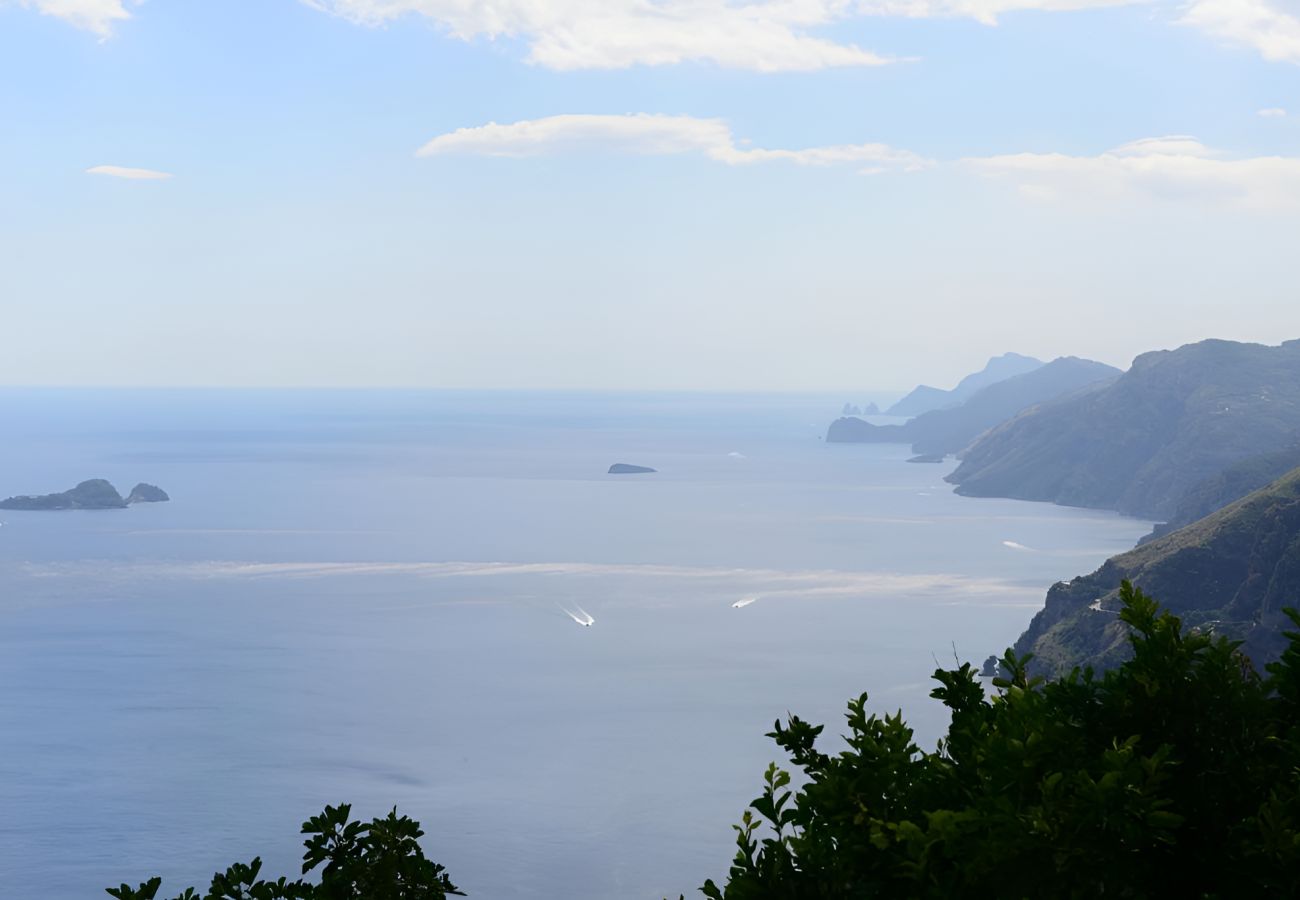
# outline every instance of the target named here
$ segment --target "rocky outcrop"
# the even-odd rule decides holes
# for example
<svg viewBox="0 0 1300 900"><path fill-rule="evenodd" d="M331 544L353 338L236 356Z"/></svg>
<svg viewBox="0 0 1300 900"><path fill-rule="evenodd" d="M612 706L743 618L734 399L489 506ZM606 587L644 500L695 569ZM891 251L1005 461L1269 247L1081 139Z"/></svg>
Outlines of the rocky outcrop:
<svg viewBox="0 0 1300 900"><path fill-rule="evenodd" d="M72 489L64 492L42 495L25 495L11 497L0 502L0 509L33 511L87 509L112 509L125 508L127 504L111 483L102 479L93 479L82 482Z"/></svg>
<svg viewBox="0 0 1300 900"><path fill-rule="evenodd" d="M25 495L10 497L0 502L0 509L36 511L120 509L138 503L166 502L170 499L166 492L156 486L144 483L137 484L125 500L110 482L103 479L93 479L82 482L72 489L64 492L41 495Z"/></svg>
<svg viewBox="0 0 1300 900"><path fill-rule="evenodd" d="M166 492L156 486L145 483L139 483L132 490L126 499L127 504L167 502L171 499Z"/></svg>
<svg viewBox="0 0 1300 900"><path fill-rule="evenodd" d="M1300 468L1266 487L1197 522L1109 560L1095 572L1051 587L1045 605L1016 644L1016 653L1033 653L1038 671L1058 673L1083 664L1105 669L1121 663L1128 656L1127 628L1117 617L1120 582L1128 579L1184 620L1186 626L1217 632L1243 642L1243 650L1259 668L1276 658L1285 645L1281 632L1291 627L1282 608L1300 605L1300 472Z"/></svg>
<svg viewBox="0 0 1300 900"><path fill-rule="evenodd" d="M876 425L859 418L850 416L837 419L829 425L825 440L834 443L909 443L908 431L905 425Z"/></svg>

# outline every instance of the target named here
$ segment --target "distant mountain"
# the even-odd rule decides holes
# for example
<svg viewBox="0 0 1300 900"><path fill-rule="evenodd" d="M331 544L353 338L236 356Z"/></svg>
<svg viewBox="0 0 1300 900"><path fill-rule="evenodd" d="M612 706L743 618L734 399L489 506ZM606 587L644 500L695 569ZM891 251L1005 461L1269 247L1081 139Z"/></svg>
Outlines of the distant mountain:
<svg viewBox="0 0 1300 900"><path fill-rule="evenodd" d="M1050 501L1066 505L1109 509L1154 519L1172 518L1200 487L1238 465L1286 450L1300 438L1300 340L1274 347L1214 340L1139 356L1130 370L1109 386L1033 408L990 431L967 449L962 465L948 477L960 494ZM1234 478L1233 483L1251 486L1250 477Z"/></svg>
<svg viewBox="0 0 1300 900"><path fill-rule="evenodd" d="M1102 363L1070 357L1063 357L1023 374L996 382L978 391L958 406L927 412L901 425L876 426L855 418L841 418L832 424L825 439L830 442L876 443L883 442L909 442L915 453L928 457L959 453L983 433L1030 407L1118 377L1121 371Z"/></svg>
<svg viewBox="0 0 1300 900"><path fill-rule="evenodd" d="M965 376L952 391L921 385L886 410L887 415L905 417L917 416L930 411L959 404L983 388L1000 381L1029 372L1045 364L1039 360L1015 353L1007 353L991 359L981 371Z"/></svg>
<svg viewBox="0 0 1300 900"><path fill-rule="evenodd" d="M1190 626L1213 631L1244 641L1243 650L1259 668L1276 657L1284 646L1281 631L1292 627L1280 610L1287 606L1300 607L1300 472L1298 468L1266 487L1193 524L1109 560L1094 573L1051 587L1045 605L1016 644L1016 653L1034 653L1038 671L1061 672L1082 664L1108 669L1128 657L1127 628L1117 619L1115 602L1121 580L1131 580Z"/></svg>
<svg viewBox="0 0 1300 900"><path fill-rule="evenodd" d="M912 417L933 410L941 408L951 403L950 391L925 385L919 385L901 399L885 410L886 415L905 417Z"/></svg>

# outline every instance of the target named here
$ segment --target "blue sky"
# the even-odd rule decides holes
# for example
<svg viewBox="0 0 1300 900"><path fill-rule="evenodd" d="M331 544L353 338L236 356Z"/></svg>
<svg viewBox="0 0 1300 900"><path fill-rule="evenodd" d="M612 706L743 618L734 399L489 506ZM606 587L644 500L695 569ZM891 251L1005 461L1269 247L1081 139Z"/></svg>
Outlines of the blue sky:
<svg viewBox="0 0 1300 900"><path fill-rule="evenodd" d="M0 384L396 385L507 388L868 389L951 382L993 353L1078 354L1125 366L1135 353L1211 336L1275 342L1300 335L1300 95L1300 5L1293 0L1198 0L1175 4L1076 0L553 0L227 0L218 4L169 0L0 0Z"/></svg>

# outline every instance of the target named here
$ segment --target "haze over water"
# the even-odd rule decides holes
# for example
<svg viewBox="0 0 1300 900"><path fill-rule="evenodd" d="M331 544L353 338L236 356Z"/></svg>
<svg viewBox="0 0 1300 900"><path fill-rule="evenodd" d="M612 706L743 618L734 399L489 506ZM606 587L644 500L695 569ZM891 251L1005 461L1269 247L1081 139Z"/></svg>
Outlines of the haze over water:
<svg viewBox="0 0 1300 900"><path fill-rule="evenodd" d="M164 874L164 891L206 881L215 868L262 853L272 874L298 871L297 824L327 803L349 802L366 818L396 805L423 823L426 849L473 898L674 898L727 871L735 822L778 750L763 734L790 710L839 732L846 699L867 690L875 711L902 709L928 749L946 723L928 680L934 666L999 653L1022 631L1052 582L1088 572L1147 532L1150 523L1040 504L955 497L941 479L951 465L908 465L906 446L826 445L819 439L846 396L358 392L1 390L0 496L61 490L89 477L162 485L173 502L105 512L0 513L0 869L13 896L92 898L106 885ZM654 476L606 476L615 461L656 467ZM584 629L563 611L580 607L596 620Z"/></svg>

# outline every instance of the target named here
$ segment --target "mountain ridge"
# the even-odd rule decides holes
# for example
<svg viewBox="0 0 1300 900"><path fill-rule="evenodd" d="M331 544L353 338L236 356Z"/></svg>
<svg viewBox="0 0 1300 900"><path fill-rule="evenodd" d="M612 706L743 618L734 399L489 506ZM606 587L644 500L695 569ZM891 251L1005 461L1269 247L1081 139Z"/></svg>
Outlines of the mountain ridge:
<svg viewBox="0 0 1300 900"><path fill-rule="evenodd" d="M960 405L926 412L900 425L877 425L852 417L837 419L828 429L826 441L836 443L864 443L905 442L911 444L914 453L926 456L938 456L959 453L987 430L1033 406L1119 376L1120 370L1102 363L1073 357L1061 357L1025 373L993 383L981 389Z"/></svg>
<svg viewBox="0 0 1300 900"><path fill-rule="evenodd" d="M959 404L987 386L1012 377L1029 372L1044 365L1041 360L1013 352L1008 352L989 359L983 368L962 378L954 388L947 390L926 385L919 385L885 411L886 416L913 417L935 410Z"/></svg>
<svg viewBox="0 0 1300 900"><path fill-rule="evenodd" d="M1213 340L1138 356L1131 369L1106 388L1042 404L995 427L968 448L961 465L947 477L961 495L1048 501L1064 505L1107 509L1151 519L1170 520L1195 486L1253 457L1280 451L1300 439L1300 340L1272 346Z"/></svg>

